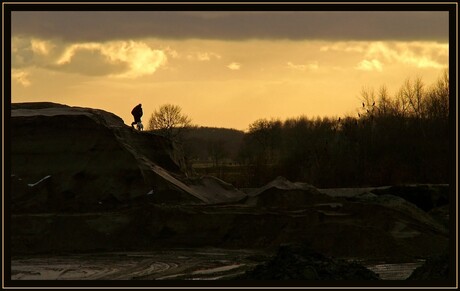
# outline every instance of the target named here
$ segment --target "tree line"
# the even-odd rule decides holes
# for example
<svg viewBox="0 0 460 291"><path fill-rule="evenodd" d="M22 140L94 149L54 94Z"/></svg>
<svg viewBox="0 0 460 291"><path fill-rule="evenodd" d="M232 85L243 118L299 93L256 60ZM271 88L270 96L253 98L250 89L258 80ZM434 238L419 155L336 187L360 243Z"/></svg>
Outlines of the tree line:
<svg viewBox="0 0 460 291"><path fill-rule="evenodd" d="M157 115L165 115L164 109L154 112L149 123L150 128L185 145L189 161L198 156L202 160L208 157L214 168L221 167L219 172L222 176L222 161L230 159L239 166L232 169L232 182L238 187L257 187L265 184L278 176L283 176L293 181L303 181L319 187L341 187L391 185L406 183L448 183L449 172L449 77L446 70L433 85L426 85L421 78L407 79L395 94L391 95L384 85L377 90L370 88L363 88L360 93L360 102L355 116L313 118L301 116L284 120L276 119L259 119L250 124L248 132L243 134L235 132L220 139L214 134L212 138L208 129L193 127L189 117L181 113L180 107L169 105L174 113L160 119ZM231 136L236 137L238 148L231 151L223 149L230 143ZM158 120L166 120L175 114L177 123L167 122L168 126L158 126ZM194 134L186 134L186 128L194 130ZM194 141L199 141L199 145L194 145ZM238 174L234 173L237 168Z"/></svg>
<svg viewBox="0 0 460 291"><path fill-rule="evenodd" d="M372 185L391 185L403 183L447 183L449 176L449 78L446 70L434 85L428 86L419 78L407 79L393 97L383 85L377 92L371 88L364 88L361 92L361 102L356 116L347 116L343 118L310 118L303 116L282 121L278 119L260 119L251 124L240 151L239 162L247 166L245 185L250 186L262 185L280 175L294 181L303 181L319 187L346 187Z"/></svg>

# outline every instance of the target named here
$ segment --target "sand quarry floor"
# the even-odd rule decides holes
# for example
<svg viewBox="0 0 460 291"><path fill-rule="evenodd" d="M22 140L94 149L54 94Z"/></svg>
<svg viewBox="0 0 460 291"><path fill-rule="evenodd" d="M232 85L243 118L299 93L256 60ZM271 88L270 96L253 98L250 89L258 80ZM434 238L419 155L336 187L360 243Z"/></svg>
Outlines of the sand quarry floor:
<svg viewBox="0 0 460 291"><path fill-rule="evenodd" d="M234 276L242 273L260 263L261 259L266 258L267 254L253 250L203 249L176 249L151 252L118 252L62 255L56 256L29 256L25 258L18 257L12 259L12 280L221 280L230 279ZM403 280L410 276L414 269L423 264L423 260L413 262L396 263L374 262L361 262L364 266L378 274L382 280Z"/></svg>
<svg viewBox="0 0 460 291"><path fill-rule="evenodd" d="M359 246L353 239L369 234L375 234L374 227L380 231L377 236L364 237L377 245L381 242L383 254L397 253L395 242L414 242L420 245L418 253L435 253L447 243L447 236L426 213L399 200L384 200L385 204L364 202L352 203L337 201L332 198L346 198L369 192L374 188L312 189L307 185L299 184L278 178L263 187L243 192L215 178L209 178L185 182L179 179L181 161L176 155L176 149L157 136L132 130L117 116L100 110L49 104L17 105L11 113L14 129L12 138L13 162L12 174L25 179L16 188L24 190L15 192L19 212L13 216L15 253L28 250L36 255L13 256L11 263L11 280L210 280L229 279L267 260L270 254L243 248L284 241L298 240L301 233L306 239L310 232L328 238L331 232L337 235L329 242L340 251L370 245L364 239ZM146 200L157 197L155 202L178 201L182 204L199 202L206 205L198 207L159 207L153 210L146 206L131 209L125 212L105 214L91 213L111 199L118 201L133 200L149 196ZM206 239L206 245L221 247L221 242L226 241L233 250L209 248L155 250L147 252L117 252L63 253L71 250L100 249L137 249L135 243L154 249L153 240L157 235L168 248L174 242L190 246L189 241ZM407 261L401 262L359 262L386 280L401 280L407 278L423 261ZM136 238L128 236L136 231L132 226L149 227L155 231ZM57 210L70 209L69 213L48 214L49 201ZM52 196L61 193L71 196L57 202ZM244 197L248 200L235 206L209 206L240 202ZM203 231L198 234L193 231L198 226L203 226ZM112 193L95 197L94 193ZM44 236L53 238L49 245ZM247 238L249 243L242 243L240 238ZM390 241L379 241L382 236ZM312 195L305 196L302 191L306 191ZM329 247L318 239L325 249ZM161 232L172 228L174 232ZM49 255L51 251L62 255ZM349 211L355 211L353 218Z"/></svg>

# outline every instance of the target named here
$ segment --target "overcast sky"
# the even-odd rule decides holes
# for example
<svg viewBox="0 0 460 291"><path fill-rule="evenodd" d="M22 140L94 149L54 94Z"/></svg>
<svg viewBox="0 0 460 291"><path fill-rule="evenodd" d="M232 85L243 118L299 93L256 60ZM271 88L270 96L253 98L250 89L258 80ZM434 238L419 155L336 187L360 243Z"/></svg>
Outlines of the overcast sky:
<svg viewBox="0 0 460 291"><path fill-rule="evenodd" d="M58 38L68 41L103 41L124 39L128 38L139 39L149 37L171 39L188 39L193 38L227 40L268 39L313 40L425 40L448 41L448 23L447 12L363 12L325 12L305 11L285 12L281 11L271 12L144 12L103 12L36 12L32 12L14 12L12 16L12 31L14 35L26 34L44 38Z"/></svg>
<svg viewBox="0 0 460 291"><path fill-rule="evenodd" d="M153 110L163 103L179 104L197 125L230 127L244 129L258 118L281 118L294 117L304 114L308 116L338 116L355 113L361 89L365 86L378 88L383 85L394 91L409 77L421 77L429 85L448 67L448 12L338 12L293 11L289 12L126 12L93 11L85 12L32 12L13 11L12 16L12 102L45 101L100 108L118 114L127 123L131 123L130 109L138 103L144 103L144 124Z"/></svg>

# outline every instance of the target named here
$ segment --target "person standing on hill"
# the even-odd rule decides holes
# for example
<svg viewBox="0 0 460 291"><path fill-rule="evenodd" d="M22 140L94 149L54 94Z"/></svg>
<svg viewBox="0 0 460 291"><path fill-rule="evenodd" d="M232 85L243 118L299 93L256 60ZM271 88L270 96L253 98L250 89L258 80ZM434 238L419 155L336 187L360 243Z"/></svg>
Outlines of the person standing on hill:
<svg viewBox="0 0 460 291"><path fill-rule="evenodd" d="M134 122L131 123L131 125L134 129L134 125L139 123L140 121L141 123L141 118L143 114L142 105L143 104L139 104L133 108L131 112L134 118Z"/></svg>

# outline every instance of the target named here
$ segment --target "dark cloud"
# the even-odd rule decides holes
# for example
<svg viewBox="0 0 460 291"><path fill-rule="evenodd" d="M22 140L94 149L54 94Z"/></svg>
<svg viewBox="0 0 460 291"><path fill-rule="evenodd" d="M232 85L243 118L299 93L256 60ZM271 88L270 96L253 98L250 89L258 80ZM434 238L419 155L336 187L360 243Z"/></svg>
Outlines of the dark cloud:
<svg viewBox="0 0 460 291"><path fill-rule="evenodd" d="M330 40L425 40L448 41L448 12L384 11L376 12L310 12L306 11L298 12L185 12L147 11L141 12L119 11L57 12L12 11L12 35L31 35L43 38L58 38L67 41L104 41L118 39L134 39L148 37L179 39L192 38L233 40L256 39L290 39L294 40L307 39Z"/></svg>

